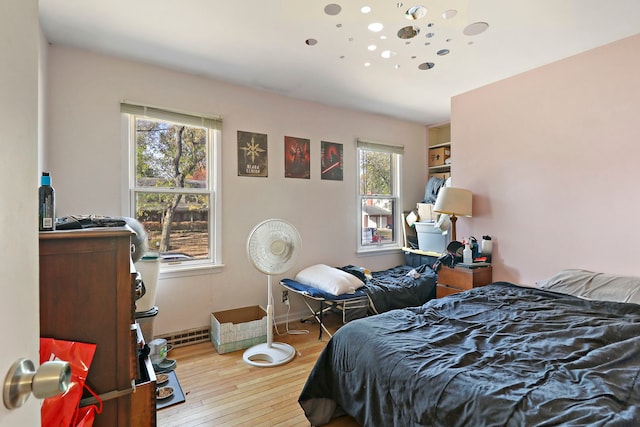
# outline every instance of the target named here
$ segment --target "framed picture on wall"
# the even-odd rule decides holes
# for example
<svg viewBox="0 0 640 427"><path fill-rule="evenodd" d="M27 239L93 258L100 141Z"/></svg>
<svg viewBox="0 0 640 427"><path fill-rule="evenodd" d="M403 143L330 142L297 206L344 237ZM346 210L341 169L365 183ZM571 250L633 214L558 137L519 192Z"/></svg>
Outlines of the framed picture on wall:
<svg viewBox="0 0 640 427"><path fill-rule="evenodd" d="M343 181L343 144L324 141L321 142L321 180L336 180Z"/></svg>
<svg viewBox="0 0 640 427"><path fill-rule="evenodd" d="M263 134L241 131L237 131L237 140L238 172L238 176L268 177L268 152L267 135Z"/></svg>
<svg viewBox="0 0 640 427"><path fill-rule="evenodd" d="M284 143L285 177L292 178L297 178L310 179L310 140L308 139L299 138L288 136L284 136Z"/></svg>

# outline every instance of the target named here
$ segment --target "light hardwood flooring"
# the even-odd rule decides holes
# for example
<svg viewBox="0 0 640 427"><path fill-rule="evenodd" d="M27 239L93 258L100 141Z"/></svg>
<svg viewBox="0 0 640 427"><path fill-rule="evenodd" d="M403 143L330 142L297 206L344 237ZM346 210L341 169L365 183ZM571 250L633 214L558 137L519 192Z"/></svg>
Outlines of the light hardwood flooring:
<svg viewBox="0 0 640 427"><path fill-rule="evenodd" d="M310 426L297 400L303 386L318 356L328 340L326 333L318 341L318 324L293 322L289 324L289 330L309 330L309 334L287 334L279 324L280 335L274 334L274 341L289 343L295 347L297 355L291 362L277 367L256 367L246 364L242 359L242 351L219 355L210 342L177 348L169 352L168 358L177 360L176 374L186 397L186 402L157 411L157 419L159 427L188 426L238 426L265 427ZM353 418L346 416L334 419L327 427L360 427ZM326 319L332 333L339 325L338 316L331 314Z"/></svg>

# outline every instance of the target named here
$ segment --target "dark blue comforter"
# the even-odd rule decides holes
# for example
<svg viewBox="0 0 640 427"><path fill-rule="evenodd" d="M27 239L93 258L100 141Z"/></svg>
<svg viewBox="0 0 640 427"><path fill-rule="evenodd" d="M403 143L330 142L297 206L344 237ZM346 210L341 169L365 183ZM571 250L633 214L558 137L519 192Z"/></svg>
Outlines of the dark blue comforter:
<svg viewBox="0 0 640 427"><path fill-rule="evenodd" d="M372 272L372 278L366 281L365 285L362 289L366 292L369 298L375 312L382 313L394 309L419 306L436 297L436 274L432 269L425 265L415 268L407 266L399 266L382 271L376 272ZM419 274L415 277L406 275L413 271Z"/></svg>
<svg viewBox="0 0 640 427"><path fill-rule="evenodd" d="M504 283L497 283L429 302L420 307L394 310L383 314L353 321L342 327L328 343L315 365L298 399L312 425L322 425L333 417L348 413L362 425L371 427L450 426L547 426L555 425L640 426L640 305L589 301L561 294Z"/></svg>

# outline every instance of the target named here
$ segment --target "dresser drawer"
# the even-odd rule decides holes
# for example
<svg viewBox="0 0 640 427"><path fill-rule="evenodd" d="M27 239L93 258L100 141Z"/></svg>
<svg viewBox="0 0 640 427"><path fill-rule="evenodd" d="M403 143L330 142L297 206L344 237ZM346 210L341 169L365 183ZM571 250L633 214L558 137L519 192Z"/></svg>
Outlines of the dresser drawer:
<svg viewBox="0 0 640 427"><path fill-rule="evenodd" d="M492 283L492 267L485 267L472 269L459 267L451 268L444 266L437 271L437 281L439 285L445 285L450 288L454 288L460 290L468 290L477 287L486 285ZM444 292L442 289L440 292Z"/></svg>

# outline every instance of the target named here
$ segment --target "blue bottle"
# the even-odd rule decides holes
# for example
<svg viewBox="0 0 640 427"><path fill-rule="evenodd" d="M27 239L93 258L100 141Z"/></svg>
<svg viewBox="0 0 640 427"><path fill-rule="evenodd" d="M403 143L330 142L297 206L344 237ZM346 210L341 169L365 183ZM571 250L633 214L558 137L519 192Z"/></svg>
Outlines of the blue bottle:
<svg viewBox="0 0 640 427"><path fill-rule="evenodd" d="M55 231L55 193L54 189L51 185L51 178L49 172L42 172L41 185L39 188L39 231Z"/></svg>

